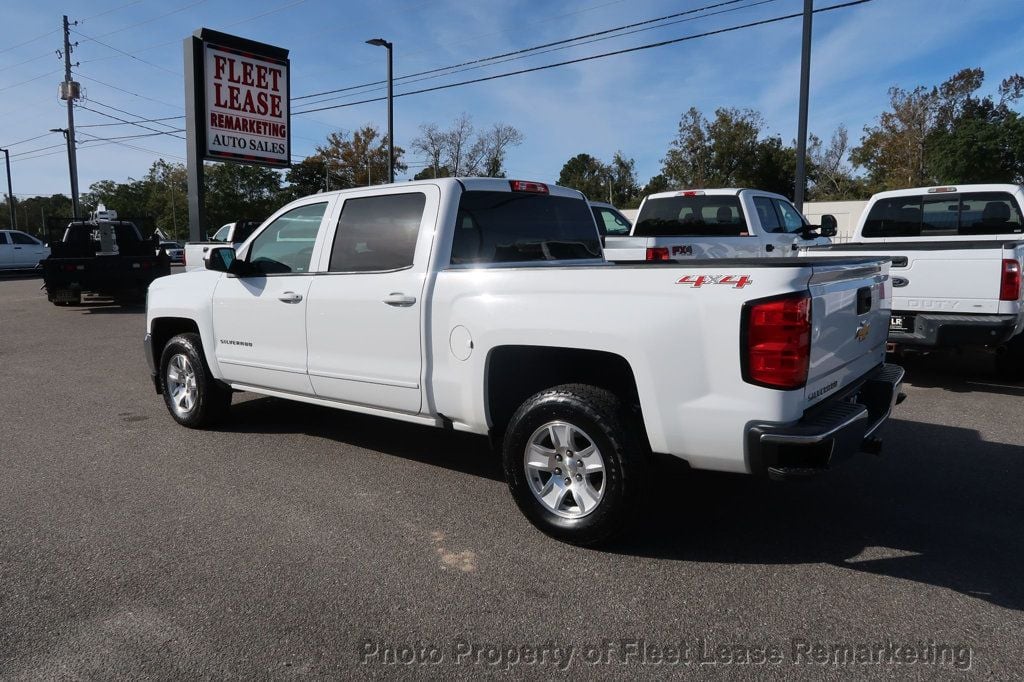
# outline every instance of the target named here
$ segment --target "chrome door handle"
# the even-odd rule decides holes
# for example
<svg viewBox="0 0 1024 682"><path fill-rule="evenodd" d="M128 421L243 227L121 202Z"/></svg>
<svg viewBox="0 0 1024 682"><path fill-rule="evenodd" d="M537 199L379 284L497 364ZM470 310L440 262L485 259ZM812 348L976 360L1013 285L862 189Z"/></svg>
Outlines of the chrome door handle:
<svg viewBox="0 0 1024 682"><path fill-rule="evenodd" d="M280 297L279 295L279 300L286 303L297 303L302 301L303 297L302 295L291 291L286 291Z"/></svg>
<svg viewBox="0 0 1024 682"><path fill-rule="evenodd" d="M415 297L406 295L400 292L391 292L383 301L384 303L396 307L409 307L415 304L416 300Z"/></svg>

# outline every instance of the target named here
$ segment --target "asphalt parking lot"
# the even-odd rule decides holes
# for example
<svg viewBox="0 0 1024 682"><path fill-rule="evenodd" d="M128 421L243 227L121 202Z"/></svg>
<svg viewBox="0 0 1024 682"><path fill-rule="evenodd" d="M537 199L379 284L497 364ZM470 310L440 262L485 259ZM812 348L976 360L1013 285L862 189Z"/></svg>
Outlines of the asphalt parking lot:
<svg viewBox="0 0 1024 682"><path fill-rule="evenodd" d="M883 457L862 457L816 480L782 484L731 476L674 473L660 481L646 521L628 541L600 551L578 549L548 539L527 524L505 489L498 460L481 439L245 394L236 395L230 422L212 432L189 431L175 424L152 389L142 353L143 309L104 305L58 308L48 304L37 277L2 277L0 292L0 679L141 677L472 676L507 670L526 676L620 676L702 673L828 677L851 672L928 678L940 670L1006 679L1019 675L1024 603L1024 387L995 377L984 362L929 358L909 365L908 397L886 429ZM849 649L873 660L844 660Z"/></svg>

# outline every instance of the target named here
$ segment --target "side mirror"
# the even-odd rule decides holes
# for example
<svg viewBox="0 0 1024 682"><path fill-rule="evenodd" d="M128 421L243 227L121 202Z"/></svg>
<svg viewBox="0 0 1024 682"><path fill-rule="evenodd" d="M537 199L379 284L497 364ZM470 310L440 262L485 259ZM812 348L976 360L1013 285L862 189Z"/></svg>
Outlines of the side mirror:
<svg viewBox="0 0 1024 682"><path fill-rule="evenodd" d="M838 232L838 224L836 218L832 215L826 214L821 217L821 225L820 234L824 237L834 237Z"/></svg>
<svg viewBox="0 0 1024 682"><path fill-rule="evenodd" d="M241 262L236 257L235 251L233 247L214 247L209 249L205 261L206 269L219 272L237 274L240 269Z"/></svg>

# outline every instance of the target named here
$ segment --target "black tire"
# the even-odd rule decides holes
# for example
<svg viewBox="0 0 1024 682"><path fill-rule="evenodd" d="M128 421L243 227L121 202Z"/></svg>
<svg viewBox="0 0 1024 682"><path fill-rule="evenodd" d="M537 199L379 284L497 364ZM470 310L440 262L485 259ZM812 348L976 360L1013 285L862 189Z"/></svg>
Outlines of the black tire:
<svg viewBox="0 0 1024 682"><path fill-rule="evenodd" d="M643 503L648 484L651 457L637 419L611 391L588 385L566 384L539 392L524 402L512 417L503 439L503 458L506 480L513 497L523 513L538 529L557 539L581 546L592 546L610 541L629 527ZM576 442L585 444L588 439L597 448L604 465L603 493L599 501L584 515L572 518L554 512L536 497L551 488L547 485L535 494L535 486L542 486L544 471L532 479L527 473L525 461L527 448L551 422L565 423L581 431L584 437ZM562 487L569 491L579 475L567 470L571 482Z"/></svg>
<svg viewBox="0 0 1024 682"><path fill-rule="evenodd" d="M160 388L166 405L171 415L179 424L191 428L201 428L213 425L226 416L231 402L231 391L213 377L205 360L199 335L195 333L184 333L171 338L162 350L160 361ZM173 395L175 381L174 377L191 380L187 385L192 400L177 401ZM169 374L172 362L176 363L173 377Z"/></svg>

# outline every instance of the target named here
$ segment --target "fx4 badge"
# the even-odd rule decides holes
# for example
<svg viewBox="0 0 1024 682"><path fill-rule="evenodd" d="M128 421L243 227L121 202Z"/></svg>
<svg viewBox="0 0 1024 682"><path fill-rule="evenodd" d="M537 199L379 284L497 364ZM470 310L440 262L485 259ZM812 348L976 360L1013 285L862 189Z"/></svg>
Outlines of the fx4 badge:
<svg viewBox="0 0 1024 682"><path fill-rule="evenodd" d="M694 288L700 288L706 285L727 285L737 289L741 289L754 283L752 279L749 275L729 275L687 275L679 279L676 283L691 286Z"/></svg>
<svg viewBox="0 0 1024 682"><path fill-rule="evenodd" d="M871 326L870 322L865 321L860 323L855 333L855 337L857 341L864 341L868 338Z"/></svg>
<svg viewBox="0 0 1024 682"><path fill-rule="evenodd" d="M693 249L692 245L676 245L671 248L671 253L673 256L678 255L693 255Z"/></svg>

